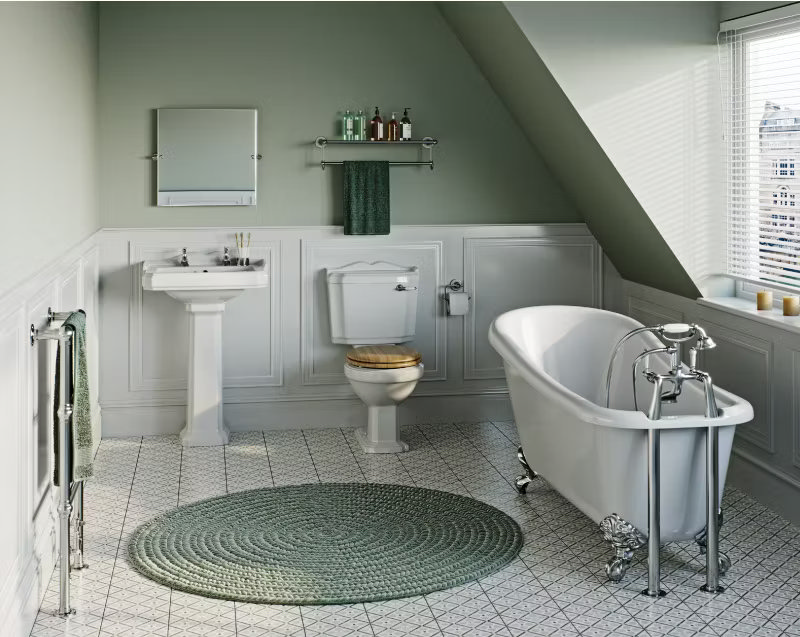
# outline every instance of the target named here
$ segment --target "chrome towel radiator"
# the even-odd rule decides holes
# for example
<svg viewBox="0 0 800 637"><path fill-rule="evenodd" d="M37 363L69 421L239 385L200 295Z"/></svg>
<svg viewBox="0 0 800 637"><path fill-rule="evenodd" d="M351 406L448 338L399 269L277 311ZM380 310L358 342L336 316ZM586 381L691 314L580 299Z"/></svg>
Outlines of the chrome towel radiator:
<svg viewBox="0 0 800 637"><path fill-rule="evenodd" d="M54 312L48 307L48 327L40 331L32 324L30 330L30 342L32 347L39 340L56 340L60 351L59 362L59 401L58 410L59 428L57 432L60 452L58 459L59 481L58 508L60 532L59 543L59 601L58 616L65 617L75 614L75 609L71 606L70 593L70 569L80 570L86 567L83 559L84 543L84 494L83 481L69 482L67 477L71 474L72 454L72 443L71 434L73 407L73 390L76 361L76 344L72 327L68 326L53 327L54 321L64 321L72 312ZM70 539L70 523L74 511L75 542L72 565L70 565L71 544Z"/></svg>

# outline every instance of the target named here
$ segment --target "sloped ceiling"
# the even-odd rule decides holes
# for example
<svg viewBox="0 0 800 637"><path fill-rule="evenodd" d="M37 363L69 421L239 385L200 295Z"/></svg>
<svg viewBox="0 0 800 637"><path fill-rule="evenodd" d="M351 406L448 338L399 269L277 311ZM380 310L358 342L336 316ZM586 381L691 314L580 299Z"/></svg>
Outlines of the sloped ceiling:
<svg viewBox="0 0 800 637"><path fill-rule="evenodd" d="M588 226L622 277L629 280L690 298L701 296L699 290L629 187L506 7L500 2L439 2L439 8L448 23L531 142L538 150L553 174L573 201Z"/></svg>

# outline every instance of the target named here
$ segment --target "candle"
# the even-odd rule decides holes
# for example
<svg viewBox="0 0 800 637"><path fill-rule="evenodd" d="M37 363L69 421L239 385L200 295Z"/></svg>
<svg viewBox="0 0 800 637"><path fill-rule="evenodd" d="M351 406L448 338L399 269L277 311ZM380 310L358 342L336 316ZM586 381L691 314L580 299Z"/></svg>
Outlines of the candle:
<svg viewBox="0 0 800 637"><path fill-rule="evenodd" d="M773 310L773 295L771 291L764 290L757 293L757 310Z"/></svg>
<svg viewBox="0 0 800 637"><path fill-rule="evenodd" d="M800 297L796 296L784 296L783 299L783 312L784 316L800 316Z"/></svg>

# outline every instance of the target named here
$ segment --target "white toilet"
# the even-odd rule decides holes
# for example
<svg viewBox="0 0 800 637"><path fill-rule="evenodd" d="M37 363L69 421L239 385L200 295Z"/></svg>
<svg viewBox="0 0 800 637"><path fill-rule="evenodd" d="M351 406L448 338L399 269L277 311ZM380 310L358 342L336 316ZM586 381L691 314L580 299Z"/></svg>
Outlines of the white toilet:
<svg viewBox="0 0 800 637"><path fill-rule="evenodd" d="M399 439L397 406L411 394L424 371L420 354L410 347L399 344L412 341L415 335L417 299L419 275L417 267L407 267L385 262L356 262L340 268L326 270L332 342L353 345L347 353L343 370L355 392L368 408L368 422L366 430L358 430L357 438L366 453L394 453L406 451L410 447Z"/></svg>

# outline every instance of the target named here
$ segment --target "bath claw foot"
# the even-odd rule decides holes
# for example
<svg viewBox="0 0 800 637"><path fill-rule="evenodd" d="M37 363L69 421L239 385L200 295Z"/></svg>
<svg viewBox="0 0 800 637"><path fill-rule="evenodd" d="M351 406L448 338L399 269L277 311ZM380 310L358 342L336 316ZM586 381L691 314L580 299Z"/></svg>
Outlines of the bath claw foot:
<svg viewBox="0 0 800 637"><path fill-rule="evenodd" d="M608 561L605 568L608 579L614 582L618 582L623 579L631 563L631 560L624 557L615 556Z"/></svg>
<svg viewBox="0 0 800 637"><path fill-rule="evenodd" d="M515 486L518 492L523 495L526 491L528 486L538 475L535 471L533 471L526 461L522 447L518 447L517 456L520 463L525 471L525 473L516 477L515 482Z"/></svg>
<svg viewBox="0 0 800 637"><path fill-rule="evenodd" d="M719 556L718 560L719 566L719 572L720 576L724 576L727 573L731 566L731 561L727 555L719 551ZM703 530L695 536L695 540L700 550L700 555L705 555L706 551L706 530L704 527ZM723 519L723 514L721 508L718 515L718 529L722 529Z"/></svg>
<svg viewBox="0 0 800 637"><path fill-rule="evenodd" d="M617 582L622 580L631 563L635 550L647 544L647 539L638 529L615 513L603 519L599 525L605 539L610 542L615 551L615 556L608 561L605 568L607 576L611 581Z"/></svg>

